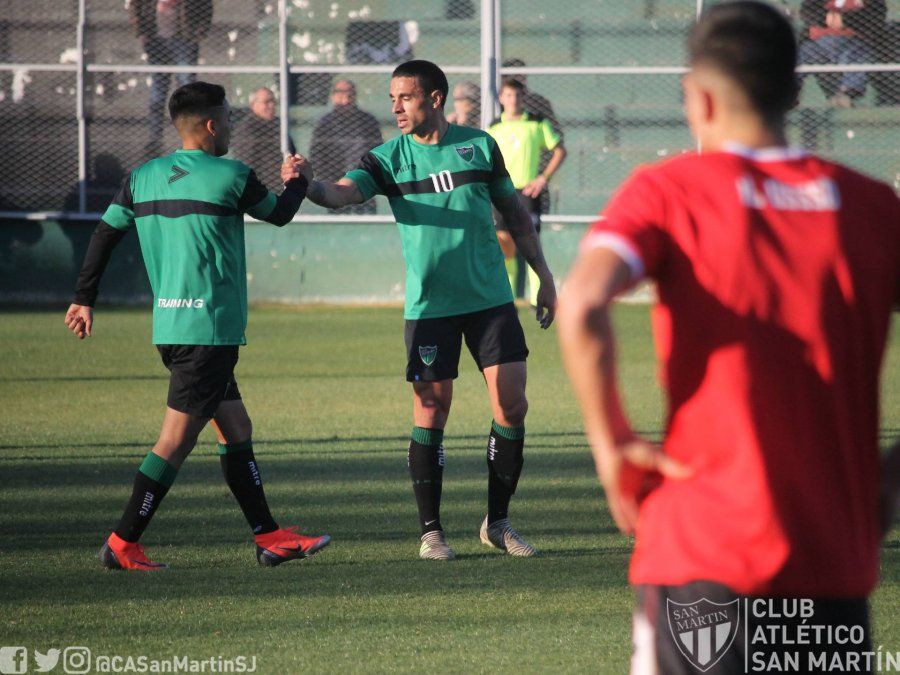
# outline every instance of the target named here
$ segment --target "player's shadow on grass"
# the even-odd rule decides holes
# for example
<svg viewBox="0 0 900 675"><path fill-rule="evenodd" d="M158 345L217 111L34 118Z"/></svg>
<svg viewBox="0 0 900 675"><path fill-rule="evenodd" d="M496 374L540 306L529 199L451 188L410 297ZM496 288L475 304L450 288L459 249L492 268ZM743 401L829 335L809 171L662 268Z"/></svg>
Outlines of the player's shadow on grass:
<svg viewBox="0 0 900 675"><path fill-rule="evenodd" d="M390 435L386 436L360 436L303 437L286 439L254 439L254 445L258 447L288 445L297 446L297 450L290 455L300 457L310 454L328 454L343 455L391 452L397 449L404 450L409 441L409 436ZM0 444L0 450L110 448L153 447L156 438L146 438L110 443L106 442L10 444ZM576 443L566 446L551 447L586 447L583 431L563 431L559 432L528 432L525 450L552 446L534 443L534 439L572 438ZM456 441L478 441L486 444L489 436L485 434L454 434L448 438L447 446L453 450L481 449L481 444L457 446ZM319 446L362 444L360 443L390 443L388 447L359 449L324 449ZM17 456L0 456L0 462L10 460L23 460L44 461L60 459L54 456L43 458L39 455ZM78 459L102 459L118 457L132 457L132 453L122 454L80 455ZM661 430L640 430L636 432L645 438L657 438L661 436ZM202 454L205 441L201 441L195 453Z"/></svg>

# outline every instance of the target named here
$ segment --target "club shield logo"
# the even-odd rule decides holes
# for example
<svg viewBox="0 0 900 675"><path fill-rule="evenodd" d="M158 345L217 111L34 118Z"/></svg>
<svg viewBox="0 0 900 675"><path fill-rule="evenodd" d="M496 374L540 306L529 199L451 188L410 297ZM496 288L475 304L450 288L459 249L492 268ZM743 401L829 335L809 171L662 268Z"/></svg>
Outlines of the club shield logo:
<svg viewBox="0 0 900 675"><path fill-rule="evenodd" d="M431 366L434 362L436 358L438 349L437 346L418 346L418 353L423 363L427 366Z"/></svg>
<svg viewBox="0 0 900 675"><path fill-rule="evenodd" d="M693 603L683 604L667 599L667 618L672 637L681 653L701 672L705 672L717 663L731 646L738 632L740 620L740 607L738 599L725 603L716 603L703 598Z"/></svg>
<svg viewBox="0 0 900 675"><path fill-rule="evenodd" d="M463 146L455 148L457 152L461 158L467 161L472 161L474 154L474 146L470 145L468 146Z"/></svg>

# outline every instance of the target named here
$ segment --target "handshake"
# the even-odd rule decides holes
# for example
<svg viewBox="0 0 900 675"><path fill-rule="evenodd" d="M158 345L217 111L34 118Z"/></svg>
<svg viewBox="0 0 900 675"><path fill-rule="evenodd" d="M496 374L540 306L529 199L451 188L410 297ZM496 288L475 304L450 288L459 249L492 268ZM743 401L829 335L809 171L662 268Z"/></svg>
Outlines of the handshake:
<svg viewBox="0 0 900 675"><path fill-rule="evenodd" d="M285 184L294 179L303 176L308 182L312 182L314 174L312 166L304 156L297 154L287 154L281 166L281 178Z"/></svg>

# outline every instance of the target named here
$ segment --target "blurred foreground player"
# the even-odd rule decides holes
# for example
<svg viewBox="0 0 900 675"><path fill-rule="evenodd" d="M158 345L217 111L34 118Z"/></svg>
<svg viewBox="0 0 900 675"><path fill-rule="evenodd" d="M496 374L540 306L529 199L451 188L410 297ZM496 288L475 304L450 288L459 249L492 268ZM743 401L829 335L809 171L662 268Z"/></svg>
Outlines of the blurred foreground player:
<svg viewBox="0 0 900 675"><path fill-rule="evenodd" d="M786 145L783 118L796 99L796 48L790 24L773 7L752 1L717 5L706 12L689 36L690 71L683 80L687 121L704 151L637 170L624 184L586 236L560 301L560 338L567 370L582 406L586 430L614 520L623 532L637 534L629 576L639 595L634 627L633 673L743 672L758 652L769 655L779 647L723 641L733 628L752 632L771 618L754 610L720 622L704 610L705 626L685 617L684 608L741 607L741 597L814 599L815 613L808 623L830 627L860 626L860 644L840 644L823 632L811 643L785 646L800 654L800 672L823 671L818 654L850 663L858 649L860 671L871 671L867 597L877 582L880 542L898 498L898 445L882 461L878 455L879 374L892 307L900 298L900 203L891 187ZM662 448L636 437L622 409L616 377L615 343L607 306L617 294L644 278L655 280L660 298L654 312L654 329L668 401L668 422Z"/></svg>
<svg viewBox="0 0 900 675"><path fill-rule="evenodd" d="M128 230L136 227L154 295L153 340L171 374L167 408L159 438L139 468L132 493L121 520L100 551L100 563L111 569L152 570L166 566L149 560L138 542L207 422L215 428L224 477L254 532L259 564L270 566L316 553L330 542L330 536L306 537L296 533L296 528L280 529L270 514L252 447L251 423L233 375L240 345L246 344L247 297L243 213L282 227L293 218L306 193L309 165L288 157L280 170L286 187L279 197L268 191L246 164L226 158L231 134L230 110L223 87L198 81L178 88L168 102L171 119L183 141L182 150L150 161L131 172L94 232L77 284L75 300L66 313L65 323L80 339L91 335L93 309L101 276L112 251Z"/></svg>

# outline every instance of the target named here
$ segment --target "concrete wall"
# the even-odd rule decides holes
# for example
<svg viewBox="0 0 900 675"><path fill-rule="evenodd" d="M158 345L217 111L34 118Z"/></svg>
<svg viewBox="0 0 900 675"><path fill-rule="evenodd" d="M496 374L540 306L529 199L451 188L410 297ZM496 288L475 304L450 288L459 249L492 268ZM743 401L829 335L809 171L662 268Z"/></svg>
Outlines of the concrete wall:
<svg viewBox="0 0 900 675"><path fill-rule="evenodd" d="M251 301L299 304L315 302L346 303L376 303L402 301L404 290L404 263L395 224L291 224L282 228L252 222L246 226L249 292ZM0 221L0 303L66 302L70 300L78 270L95 224L91 222L23 221ZM101 285L100 303L109 302L134 304L149 303L150 292L136 236L130 233L115 251ZM550 217L545 223L542 237L550 265L559 278L569 268L585 226L554 224Z"/></svg>

